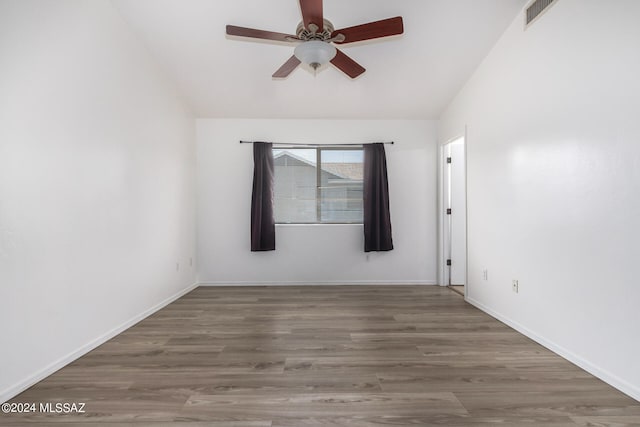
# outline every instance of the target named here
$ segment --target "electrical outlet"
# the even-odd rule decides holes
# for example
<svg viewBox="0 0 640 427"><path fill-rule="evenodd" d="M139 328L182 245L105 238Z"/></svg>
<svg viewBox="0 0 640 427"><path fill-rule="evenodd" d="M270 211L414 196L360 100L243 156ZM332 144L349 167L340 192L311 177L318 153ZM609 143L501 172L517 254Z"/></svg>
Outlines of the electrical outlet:
<svg viewBox="0 0 640 427"><path fill-rule="evenodd" d="M513 292L518 293L519 291L519 285L518 280L514 279L512 281L512 288Z"/></svg>
<svg viewBox="0 0 640 427"><path fill-rule="evenodd" d="M178 263L176 263L176 271L179 271L180 267L180 264Z"/></svg>
<svg viewBox="0 0 640 427"><path fill-rule="evenodd" d="M482 278L485 282L486 281L488 280L488 271L487 269L483 269L482 274Z"/></svg>

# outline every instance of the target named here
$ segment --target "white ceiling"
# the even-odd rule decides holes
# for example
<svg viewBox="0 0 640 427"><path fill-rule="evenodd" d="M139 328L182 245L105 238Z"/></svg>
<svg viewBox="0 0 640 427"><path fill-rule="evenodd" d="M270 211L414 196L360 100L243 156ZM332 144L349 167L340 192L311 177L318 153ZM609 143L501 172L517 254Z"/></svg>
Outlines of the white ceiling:
<svg viewBox="0 0 640 427"><path fill-rule="evenodd" d="M525 0L324 0L324 15L337 29L396 16L403 16L405 32L402 36L342 46L342 50L368 70L354 81L330 65L314 76L310 68L298 68L285 80L275 80L270 76L293 54L293 47L226 37L226 24L294 34L301 17L298 0L112 0L125 19L142 38L189 101L198 117L255 118L337 118L436 119L452 99L525 4Z"/></svg>

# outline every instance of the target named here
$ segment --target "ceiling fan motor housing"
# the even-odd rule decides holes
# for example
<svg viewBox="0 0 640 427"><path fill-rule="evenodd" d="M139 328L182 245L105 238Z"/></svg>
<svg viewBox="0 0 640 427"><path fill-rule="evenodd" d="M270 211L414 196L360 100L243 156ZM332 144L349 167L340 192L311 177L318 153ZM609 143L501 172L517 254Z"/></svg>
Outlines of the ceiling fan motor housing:
<svg viewBox="0 0 640 427"><path fill-rule="evenodd" d="M316 40L323 41L327 41L331 39L331 35L334 31L334 27L332 23L327 19L323 19L323 30L319 32L319 28L313 24L309 25L310 28L305 28L303 21L299 23L296 32L298 39L305 41Z"/></svg>

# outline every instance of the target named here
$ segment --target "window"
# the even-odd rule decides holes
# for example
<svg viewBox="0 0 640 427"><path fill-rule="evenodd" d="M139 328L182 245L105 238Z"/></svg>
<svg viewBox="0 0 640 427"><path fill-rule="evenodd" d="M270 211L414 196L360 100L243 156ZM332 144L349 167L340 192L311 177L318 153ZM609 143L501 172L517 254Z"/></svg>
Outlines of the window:
<svg viewBox="0 0 640 427"><path fill-rule="evenodd" d="M317 147L319 148L298 148L274 149L274 214L276 223L363 223L363 149L357 148Z"/></svg>

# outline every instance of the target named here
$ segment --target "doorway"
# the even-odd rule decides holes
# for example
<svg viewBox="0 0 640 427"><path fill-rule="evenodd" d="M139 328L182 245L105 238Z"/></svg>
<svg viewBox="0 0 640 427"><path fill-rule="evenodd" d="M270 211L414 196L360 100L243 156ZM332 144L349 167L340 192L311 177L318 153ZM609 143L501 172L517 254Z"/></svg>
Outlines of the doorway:
<svg viewBox="0 0 640 427"><path fill-rule="evenodd" d="M466 295L466 266L467 262L466 255L467 251L466 244L466 155L464 136L442 146L442 199L443 209L442 234L443 238L442 269L443 284L464 296Z"/></svg>

